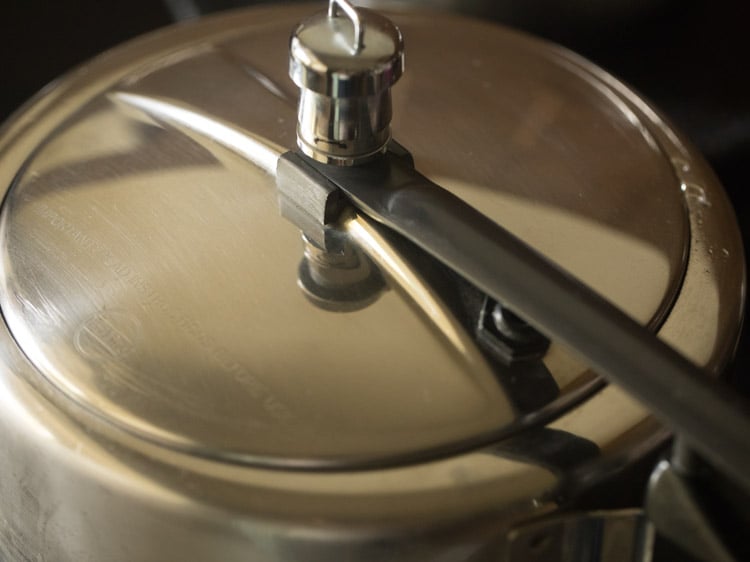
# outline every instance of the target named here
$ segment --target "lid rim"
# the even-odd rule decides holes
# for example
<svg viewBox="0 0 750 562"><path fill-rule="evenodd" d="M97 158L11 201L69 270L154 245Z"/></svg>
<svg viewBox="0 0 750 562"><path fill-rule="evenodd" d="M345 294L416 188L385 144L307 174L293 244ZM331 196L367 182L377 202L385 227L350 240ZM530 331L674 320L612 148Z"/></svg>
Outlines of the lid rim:
<svg viewBox="0 0 750 562"><path fill-rule="evenodd" d="M679 295L677 295L677 298L679 298ZM651 125L649 122L649 127Z"/></svg>

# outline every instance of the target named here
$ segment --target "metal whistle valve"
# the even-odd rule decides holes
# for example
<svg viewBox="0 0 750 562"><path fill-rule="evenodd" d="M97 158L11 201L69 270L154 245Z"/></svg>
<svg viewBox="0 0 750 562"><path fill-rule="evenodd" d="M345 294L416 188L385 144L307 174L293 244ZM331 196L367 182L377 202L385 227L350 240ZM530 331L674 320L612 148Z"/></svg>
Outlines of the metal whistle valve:
<svg viewBox="0 0 750 562"><path fill-rule="evenodd" d="M366 9L356 9L345 0L331 0L327 12L319 13L300 23L292 34L290 42L290 76L300 89L297 134L298 146L304 154L317 161L329 164L348 166L364 162L384 152L391 136L390 127L392 113L390 88L400 77L403 71L404 49L401 33L390 20Z"/></svg>

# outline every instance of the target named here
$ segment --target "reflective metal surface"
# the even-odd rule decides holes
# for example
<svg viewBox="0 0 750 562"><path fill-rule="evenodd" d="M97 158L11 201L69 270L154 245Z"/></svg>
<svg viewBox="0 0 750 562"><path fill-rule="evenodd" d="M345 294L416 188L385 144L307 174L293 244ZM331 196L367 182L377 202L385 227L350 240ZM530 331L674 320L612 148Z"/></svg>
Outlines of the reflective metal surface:
<svg viewBox="0 0 750 562"><path fill-rule="evenodd" d="M343 165L351 165L383 152L390 137L391 107L391 95L389 89L400 77L403 69L404 47L402 35L389 19L368 10L356 10L345 0L331 0L328 11L319 13L300 24L293 32L290 44L289 74L300 89L297 135L299 148L308 156L322 162Z"/></svg>
<svg viewBox="0 0 750 562"><path fill-rule="evenodd" d="M635 510L623 510L606 513L574 514L537 522L510 532L510 542L507 560L511 562L650 562L654 536L653 529L642 513Z"/></svg>
<svg viewBox="0 0 750 562"><path fill-rule="evenodd" d="M645 509L648 516L662 535L667 537L676 544L681 545L697 559L718 562L738 562L742 557L735 557L726 543L726 539L716 527L716 521L712 521L712 515L716 513L715 509L708 510L704 505L705 491L692 484L688 478L666 460L662 460L655 468L650 481Z"/></svg>
<svg viewBox="0 0 750 562"><path fill-rule="evenodd" d="M286 77L288 32L310 7L256 9L173 29L118 49L68 77L5 127L0 138L0 183L10 189L3 207L2 311L10 329L0 340L0 435L5 453L0 456L0 553L14 562L30 555L62 562L194 559L251 560L497 560L506 550L508 528L565 505L568 492L596 482L660 443L665 434L644 409L616 387L599 388L596 376L553 344L543 361L560 393L532 410L521 413L489 363L437 291L414 266L357 216L342 226L385 274L388 289L371 305L350 313L323 311L296 286L303 246L298 229L279 215L271 175L277 155L295 145L295 89ZM394 135L412 151L420 169L598 290L709 371L718 372L731 354L739 324L744 274L732 212L710 171L654 111L609 75L564 51L493 26L441 15L394 17L408 41L410 70L394 93ZM459 453L377 468L384 457L504 430L517 431L508 439ZM337 471L278 470L332 465ZM525 432L541 416L547 426Z"/></svg>
<svg viewBox="0 0 750 562"><path fill-rule="evenodd" d="M130 73L117 85L88 102L27 161L3 208L4 288L0 303L14 336L36 367L70 398L134 433L200 455L254 463L294 466L367 463L471 440L516 424L517 415L476 346L446 331L440 318L453 316L426 285L411 302L390 291L373 306L343 317L312 308L297 287L296 271L301 252L299 232L278 214L270 166L277 143L292 142L293 110L267 84L287 85L284 63L268 70L261 66L273 44L262 49L253 43L279 37L279 51L288 20L234 40ZM577 174L559 177L563 170L544 168L551 176L533 187L554 200L574 182L576 195L566 212L534 202L535 220L518 233L644 322L658 322L672 300L682 274L686 227L679 188L668 161L645 129L603 84L604 97L554 59L535 54L533 41L526 56L543 67L542 78L568 81L547 86L600 127L595 136L562 121L554 129L578 156ZM491 137L475 146L476 156L441 174L443 183L513 230L523 210L504 189L528 188L528 173L503 179L508 170L495 168L496 154L555 161L552 146L530 147L502 134L508 147ZM563 398L593 382L587 371L566 359L557 367L553 353L547 363ZM440 150L442 163L461 156L460 149L438 145L425 152L423 139L454 141L459 132L441 123L414 145L414 155L431 172L430 155ZM530 115L507 113L516 91L509 91L510 102L490 104L481 116L468 110L465 118L478 130L494 118L501 130L519 129L503 120L521 118L524 127ZM430 78L443 82L437 69L421 63L401 90L413 98L434 94ZM603 183L602 145L607 141L618 147L613 159L628 150L627 173ZM626 217L618 204L639 195L632 185L649 192L650 198ZM466 76L495 77L508 68L468 69ZM482 187L463 187L478 172L495 176ZM601 225L596 214L620 216L622 224ZM546 247L539 239L559 242L567 233L571 237L565 246ZM639 263L639 277L613 280ZM245 102L232 105L235 99L258 99L255 116ZM405 126L401 135L411 140L416 126ZM519 41L520 64L530 68ZM581 90L594 97L582 107ZM467 39L465 58L475 50ZM565 217L545 226L546 217ZM505 38L491 27L490 37ZM554 142L547 133L538 142ZM265 114L278 112L270 124ZM409 34L418 38L421 25Z"/></svg>
<svg viewBox="0 0 750 562"><path fill-rule="evenodd" d="M704 371L594 291L571 276L491 219L419 173L401 148L396 152L389 151L375 162L347 168L320 164L300 153L290 152L281 157L277 172L277 188L284 193L287 180L282 163L296 159L300 174L310 172L310 184L327 188L332 184L345 193L358 210L402 236L494 301L512 307L514 312L551 339L582 357L610 382L624 388L650 409L655 416L688 442L708 460L750 491L750 477L745 469L750 463L750 408L731 387L711 380ZM296 175L290 183L297 185ZM313 187L310 191L327 191Z"/></svg>

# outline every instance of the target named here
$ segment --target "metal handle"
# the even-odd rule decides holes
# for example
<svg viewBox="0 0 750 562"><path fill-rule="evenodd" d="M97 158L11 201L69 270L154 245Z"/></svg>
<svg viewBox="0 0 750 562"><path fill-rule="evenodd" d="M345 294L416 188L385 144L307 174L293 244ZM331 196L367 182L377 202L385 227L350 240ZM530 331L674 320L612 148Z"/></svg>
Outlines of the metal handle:
<svg viewBox="0 0 750 562"><path fill-rule="evenodd" d="M328 10L328 17L332 18L336 17L337 13L336 7L338 6L350 20L354 27L354 40L353 53L359 53L364 47L364 24L361 20L357 11L347 0L330 0Z"/></svg>
<svg viewBox="0 0 750 562"><path fill-rule="evenodd" d="M389 153L381 162L348 168L337 168L311 163L348 196L358 208L416 244L490 296L506 304L545 335L579 353L597 370L641 400L717 467L750 491L750 420L746 403L733 392L705 376L701 370L602 297L565 272L510 233L454 195L433 183L393 155Z"/></svg>

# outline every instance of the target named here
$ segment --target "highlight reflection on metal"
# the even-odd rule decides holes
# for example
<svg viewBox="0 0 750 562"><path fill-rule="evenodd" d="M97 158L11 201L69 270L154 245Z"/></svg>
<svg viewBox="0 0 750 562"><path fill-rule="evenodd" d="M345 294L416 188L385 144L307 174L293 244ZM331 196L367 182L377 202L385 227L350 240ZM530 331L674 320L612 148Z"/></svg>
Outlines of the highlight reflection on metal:
<svg viewBox="0 0 750 562"><path fill-rule="evenodd" d="M312 161L300 161L300 168L309 167L316 171L326 185L331 183L347 194L358 209L400 234L497 301L506 303L543 333L579 354L594 368L633 394L715 466L750 491L750 478L745 469L750 463L750 418L730 387L712 382L702 370L673 348L659 340L600 295L569 275L501 226L416 171L399 151L389 151L376 162L348 169L319 165ZM287 179L279 172L277 183L283 185Z"/></svg>
<svg viewBox="0 0 750 562"><path fill-rule="evenodd" d="M359 53L364 46L364 25L356 9L346 0L330 0L328 8L328 18L334 18L337 14L337 8L344 12L353 24L354 28L352 45L351 49L353 54Z"/></svg>
<svg viewBox="0 0 750 562"><path fill-rule="evenodd" d="M283 148L251 133L246 131L239 131L236 127L226 124L215 118L208 117L192 109L183 107L177 103L125 92L116 92L111 96L116 100L143 111L154 117L211 139L242 156L249 162L254 164L269 174L275 174L278 157Z"/></svg>
<svg viewBox="0 0 750 562"><path fill-rule="evenodd" d="M481 363L474 344L463 329L448 311L444 305L438 301L434 293L414 269L407 264L404 260L379 233L369 219L360 215L344 221L342 227L365 250L401 291L405 292L409 299L430 319L454 349L463 355L472 354L477 356L472 362Z"/></svg>

